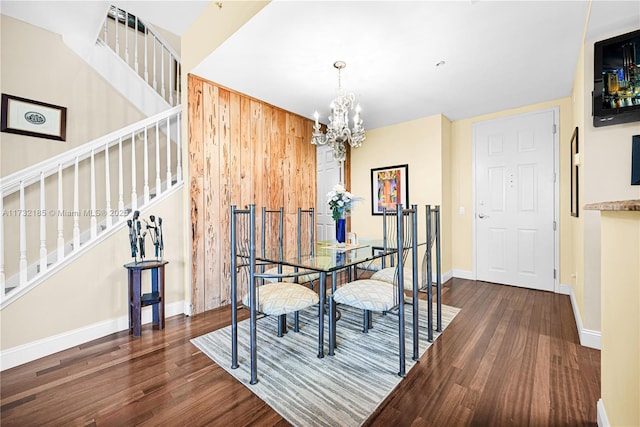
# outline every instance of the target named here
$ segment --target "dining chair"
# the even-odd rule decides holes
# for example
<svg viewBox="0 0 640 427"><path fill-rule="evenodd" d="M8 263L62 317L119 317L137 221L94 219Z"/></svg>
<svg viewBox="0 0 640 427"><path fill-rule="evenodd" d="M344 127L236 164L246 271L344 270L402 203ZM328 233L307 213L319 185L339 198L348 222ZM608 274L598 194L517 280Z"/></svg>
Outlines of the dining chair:
<svg viewBox="0 0 640 427"><path fill-rule="evenodd" d="M298 258L313 256L315 248L315 208L306 209L298 208L297 215L297 254ZM283 280L288 281L308 284L310 288L313 288L313 282L319 279L319 273L309 270L301 270L297 267L289 266L278 266L280 274L286 274L297 273ZM275 270L275 266L268 270L264 273L273 273Z"/></svg>
<svg viewBox="0 0 640 427"><path fill-rule="evenodd" d="M426 249L423 255L422 261L418 269L418 292L427 293L428 308L427 306L428 330L428 341L433 342L433 288L435 285L436 291L436 331L441 333L442 329L441 298L441 289L442 285L441 280L440 235L440 205L426 205L426 235L425 237ZM374 273L370 278L389 282L393 281L395 268L383 268ZM412 290L412 282L411 269L405 268L405 290ZM434 252L435 251L436 281L434 285L433 278L433 264Z"/></svg>
<svg viewBox="0 0 640 427"><path fill-rule="evenodd" d="M404 209L399 204L394 213L388 212L383 217L383 228L388 246L385 250L397 252L394 279L391 283L386 281L371 279L361 279L349 282L339 287L329 295L329 355L333 356L336 342L336 305L341 303L363 311L363 334L372 326L372 312L397 315L398 321L399 351L399 376L406 376L405 349L405 294L403 285L405 273L404 267L407 263L409 254L416 259L417 249L416 241L417 237L417 206L413 205L410 209Z"/></svg>
<svg viewBox="0 0 640 427"><path fill-rule="evenodd" d="M261 271L261 264L258 260L256 248L256 222L255 205L251 204L248 209L238 209L235 205L231 205L230 231L231 253L231 307L232 369L236 369L238 365L238 339L237 328L238 324L237 313L239 300L250 312L250 331L249 335L251 384L257 384L257 318L259 314L277 316L279 331L285 315L319 304L319 295L307 287L291 282L278 281L272 282L266 279L283 278L288 275L274 273L268 274ZM240 269L244 270L244 277L248 280L238 280L238 273Z"/></svg>

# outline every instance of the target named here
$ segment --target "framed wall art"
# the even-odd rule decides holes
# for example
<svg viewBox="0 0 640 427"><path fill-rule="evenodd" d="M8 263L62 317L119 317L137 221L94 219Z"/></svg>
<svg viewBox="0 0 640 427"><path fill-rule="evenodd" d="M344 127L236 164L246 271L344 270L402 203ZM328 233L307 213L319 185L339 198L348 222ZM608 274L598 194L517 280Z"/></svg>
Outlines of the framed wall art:
<svg viewBox="0 0 640 427"><path fill-rule="evenodd" d="M571 138L571 215L575 217L579 217L579 177L578 173L579 153L579 135L578 127L576 127Z"/></svg>
<svg viewBox="0 0 640 427"><path fill-rule="evenodd" d="M383 208L395 209L397 204L402 204L405 208L409 206L408 169L408 164L371 169L371 189L372 211L372 215L383 215Z"/></svg>
<svg viewBox="0 0 640 427"><path fill-rule="evenodd" d="M2 94L1 103L1 108L0 131L5 132L29 136L65 141L66 137L66 107L54 105L18 97L6 94Z"/></svg>

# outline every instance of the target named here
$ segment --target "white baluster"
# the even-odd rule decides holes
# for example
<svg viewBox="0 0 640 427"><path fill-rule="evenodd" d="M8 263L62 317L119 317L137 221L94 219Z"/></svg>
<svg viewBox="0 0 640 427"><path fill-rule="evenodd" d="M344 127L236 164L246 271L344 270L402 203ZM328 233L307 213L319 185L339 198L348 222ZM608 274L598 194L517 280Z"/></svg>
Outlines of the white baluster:
<svg viewBox="0 0 640 427"><path fill-rule="evenodd" d="M177 103L180 103L181 101L181 65L179 61L177 64L177 80L176 80L178 84L177 89Z"/></svg>
<svg viewBox="0 0 640 427"><path fill-rule="evenodd" d="M109 149L109 142L105 142L105 189L106 197L105 201L106 213L106 228L108 229L112 226L111 203L110 172Z"/></svg>
<svg viewBox="0 0 640 427"><path fill-rule="evenodd" d="M4 300L5 292L5 278L4 255L4 246L5 242L4 237L4 214L0 218L0 301ZM0 211L4 212L3 204L3 200L4 196L0 190Z"/></svg>
<svg viewBox="0 0 640 427"><path fill-rule="evenodd" d="M148 132L146 126L144 132L143 151L143 157L144 155L143 164L144 168L143 172L144 178L143 194L144 200L144 204L149 203L150 195L148 179Z"/></svg>
<svg viewBox="0 0 640 427"><path fill-rule="evenodd" d="M80 246L80 239L79 216L80 215L79 208L79 178L78 157L75 158L74 179L74 193L73 197L74 201L73 210L73 251L79 250Z"/></svg>
<svg viewBox="0 0 640 427"><path fill-rule="evenodd" d="M157 40L155 36L153 38L153 87L157 92L157 79L156 60L157 62L156 54L157 50L156 47L157 43L156 42Z"/></svg>
<svg viewBox="0 0 640 427"><path fill-rule="evenodd" d="M161 52L161 96L165 99L166 99L165 90L165 68L164 53L165 49L162 45Z"/></svg>
<svg viewBox="0 0 640 427"><path fill-rule="evenodd" d="M167 189L172 188L172 184L171 161L171 145L170 122L170 117L167 117L166 122L166 127L167 125L166 131L167 139L166 143L167 151L167 157L166 162L167 170L166 174L167 184Z"/></svg>
<svg viewBox="0 0 640 427"><path fill-rule="evenodd" d="M20 232L19 247L20 254L19 259L19 278L20 286L27 284L27 261L26 250L27 252L26 243L26 210L25 205L24 182L20 182L20 199L19 203L20 207L20 211L19 232Z"/></svg>
<svg viewBox="0 0 640 427"><path fill-rule="evenodd" d="M57 258L58 262L62 261L65 255L64 250L65 243L64 240L64 224L63 191L62 170L62 166L60 163L58 166L58 201L57 224Z"/></svg>
<svg viewBox="0 0 640 427"><path fill-rule="evenodd" d="M46 234L46 213L45 190L45 181L44 172L40 172L40 213L39 211L40 218L40 273L47 271L47 257Z"/></svg>
<svg viewBox="0 0 640 427"><path fill-rule="evenodd" d="M138 34L138 21L139 23L137 16L135 16L134 29L134 42L135 46L134 50L135 64L135 70L138 75L139 70L138 57L138 41L139 37Z"/></svg>
<svg viewBox="0 0 640 427"><path fill-rule="evenodd" d="M135 133L132 133L131 138L131 183L132 187L131 200L131 210L137 210L136 174L136 170L135 137Z"/></svg>
<svg viewBox="0 0 640 427"><path fill-rule="evenodd" d="M161 170L160 161L160 146L159 125L157 120L155 124L156 156L155 154L156 160L156 192L157 196L161 195L162 191L161 185L160 168Z"/></svg>
<svg viewBox="0 0 640 427"><path fill-rule="evenodd" d="M114 26L115 32L115 42L116 52L120 57L120 52L119 35L120 31L119 30L119 11L121 11L117 8L116 7L115 22Z"/></svg>
<svg viewBox="0 0 640 427"><path fill-rule="evenodd" d="M176 128L177 129L176 136L176 142L177 150L176 148L177 158L177 163L176 167L177 171L177 183L181 183L183 178L182 178L181 155L181 126L180 122L181 118L179 112L176 116L177 121Z"/></svg>
<svg viewBox="0 0 640 427"><path fill-rule="evenodd" d="M146 83L149 84L148 67L148 36L147 38L148 33L148 29L145 29L144 36L144 78Z"/></svg>
<svg viewBox="0 0 640 427"><path fill-rule="evenodd" d="M174 84L173 81L172 74L174 59L173 55L169 54L169 104L174 107L174 101L173 88Z"/></svg>
<svg viewBox="0 0 640 427"><path fill-rule="evenodd" d="M96 193L95 170L95 160L94 149L91 150L90 163L90 208L91 212L90 217L90 235L92 240L96 238L97 234L96 199Z"/></svg>
<svg viewBox="0 0 640 427"><path fill-rule="evenodd" d="M124 25L125 35L125 61L127 65L131 66L129 58L129 29L128 25L129 19L129 13L125 11L125 21Z"/></svg>
<svg viewBox="0 0 640 427"><path fill-rule="evenodd" d="M124 179L123 174L123 162L122 139L120 136L118 146L119 144L119 158L118 162L119 168L119 190L118 207L118 211L119 215L122 215L124 211L124 190L123 183Z"/></svg>

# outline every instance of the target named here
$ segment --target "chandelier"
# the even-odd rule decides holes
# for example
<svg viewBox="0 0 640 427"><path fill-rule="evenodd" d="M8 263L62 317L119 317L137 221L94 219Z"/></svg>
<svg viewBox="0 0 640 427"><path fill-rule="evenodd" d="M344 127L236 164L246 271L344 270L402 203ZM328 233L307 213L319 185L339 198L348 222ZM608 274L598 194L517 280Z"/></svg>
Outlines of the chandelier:
<svg viewBox="0 0 640 427"><path fill-rule="evenodd" d="M338 84L337 95L330 105L331 109L331 113L325 134L320 131L319 116L317 110L314 114L315 121L314 130L311 141L312 145L324 145L328 144L333 150L334 158L339 162L344 162L346 158L346 150L345 143L349 143L352 148L356 148L360 147L365 139L365 131L362 125L363 122L360 116L360 105L355 106L355 113L353 117L353 128L349 129L349 113L354 108L355 100L355 96L352 92L347 94L342 88L341 83L341 70L346 67L346 63L342 61L336 61L333 65L338 71Z"/></svg>

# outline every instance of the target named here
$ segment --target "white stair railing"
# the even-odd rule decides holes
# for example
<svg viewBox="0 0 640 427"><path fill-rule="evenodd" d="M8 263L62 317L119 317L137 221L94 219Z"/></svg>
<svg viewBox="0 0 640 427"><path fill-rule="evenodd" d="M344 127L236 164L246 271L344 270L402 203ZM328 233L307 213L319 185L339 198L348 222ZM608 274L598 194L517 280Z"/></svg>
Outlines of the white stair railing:
<svg viewBox="0 0 640 427"><path fill-rule="evenodd" d="M78 256L82 249L104 238L107 234L122 226L132 209L143 209L145 205L182 182L180 125L181 105L141 121L0 179L0 207L3 215L0 219L0 309L4 307L65 264ZM145 195L139 200L135 189L139 182L144 183ZM125 208L124 195L127 190L131 196L131 205ZM149 175L155 178L155 188L148 189ZM118 208L112 208L111 201L116 195L111 192L117 192ZM155 144L155 151L146 148L150 142ZM139 161L145 167L136 167ZM136 156L143 156L137 163Z"/></svg>
<svg viewBox="0 0 640 427"><path fill-rule="evenodd" d="M99 37L102 42L109 47L124 61L172 107L180 103L180 83L181 65L179 56L148 23L141 20L136 16L115 6L111 6Z"/></svg>

